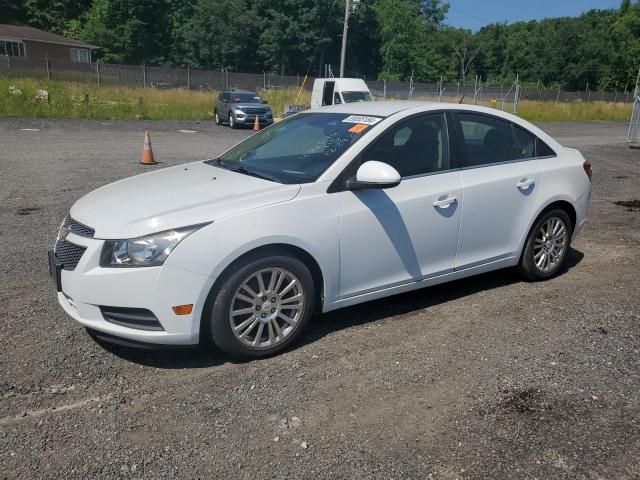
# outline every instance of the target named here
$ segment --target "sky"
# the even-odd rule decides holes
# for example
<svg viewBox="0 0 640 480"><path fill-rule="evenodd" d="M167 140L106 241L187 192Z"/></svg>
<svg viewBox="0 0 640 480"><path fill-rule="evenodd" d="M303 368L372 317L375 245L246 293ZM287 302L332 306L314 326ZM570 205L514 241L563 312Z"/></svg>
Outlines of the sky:
<svg viewBox="0 0 640 480"><path fill-rule="evenodd" d="M601 9L618 8L622 0L446 0L451 5L446 20L449 25L476 30L487 24L498 22L505 22L509 23L551 17L575 16L592 9Z"/></svg>

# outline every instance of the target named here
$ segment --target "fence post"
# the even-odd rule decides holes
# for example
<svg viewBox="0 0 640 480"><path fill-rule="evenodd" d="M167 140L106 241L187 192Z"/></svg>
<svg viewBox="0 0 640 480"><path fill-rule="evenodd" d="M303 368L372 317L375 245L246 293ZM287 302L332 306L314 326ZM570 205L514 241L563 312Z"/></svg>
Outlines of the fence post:
<svg viewBox="0 0 640 480"><path fill-rule="evenodd" d="M558 88L558 91L555 103L557 104L558 103L561 91L560 85Z"/></svg>
<svg viewBox="0 0 640 480"><path fill-rule="evenodd" d="M99 60L97 60L96 63L97 82L97 83L99 87L101 83L100 79L100 75Z"/></svg>
<svg viewBox="0 0 640 480"><path fill-rule="evenodd" d="M383 99L386 100L387 94L387 83L385 78L383 81Z"/></svg>
<svg viewBox="0 0 640 480"><path fill-rule="evenodd" d="M147 88L146 87L146 66L143 62L142 66L143 82L143 87Z"/></svg>
<svg viewBox="0 0 640 480"><path fill-rule="evenodd" d="M187 86L188 90L191 90L191 83L190 72L190 68L187 64Z"/></svg>
<svg viewBox="0 0 640 480"><path fill-rule="evenodd" d="M7 64L7 70L10 70L10 58L7 54L6 56Z"/></svg>
<svg viewBox="0 0 640 480"><path fill-rule="evenodd" d="M48 57L48 55L46 51L45 53L45 62L46 66L47 78L49 80L51 79L50 72Z"/></svg>

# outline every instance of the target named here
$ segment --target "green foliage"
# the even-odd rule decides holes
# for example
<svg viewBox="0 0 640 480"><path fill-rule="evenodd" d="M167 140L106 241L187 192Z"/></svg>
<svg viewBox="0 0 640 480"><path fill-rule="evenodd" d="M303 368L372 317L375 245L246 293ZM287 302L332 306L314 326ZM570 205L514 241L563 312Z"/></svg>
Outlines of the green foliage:
<svg viewBox="0 0 640 480"><path fill-rule="evenodd" d="M448 4L440 0L361 0L352 14L349 26L346 73L350 76L407 80L413 73L414 80L426 82L466 80L472 82L475 74L492 83L509 83L518 75L522 83L544 86L558 86L568 90L632 89L640 61L640 0L622 0L619 9L593 10L578 17L488 25L476 32L445 26ZM321 75L325 64L331 64L337 73L340 54L344 0L0 0L3 22L21 23L79 38L100 47L96 54L106 62L192 67L261 73L267 71L289 74Z"/></svg>

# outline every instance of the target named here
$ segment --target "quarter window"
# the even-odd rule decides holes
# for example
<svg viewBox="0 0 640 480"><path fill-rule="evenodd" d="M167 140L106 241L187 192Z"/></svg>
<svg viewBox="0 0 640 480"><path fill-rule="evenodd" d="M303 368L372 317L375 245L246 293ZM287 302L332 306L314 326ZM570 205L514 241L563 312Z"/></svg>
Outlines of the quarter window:
<svg viewBox="0 0 640 480"><path fill-rule="evenodd" d="M457 117L461 126L464 139L464 152L463 167L471 167L536 157L536 137L513 123L490 116L464 113L458 113Z"/></svg>
<svg viewBox="0 0 640 480"><path fill-rule="evenodd" d="M397 170L402 177L407 177L441 171L449 169L449 158L447 128L444 114L439 113L416 116L391 129L384 134L368 149L363 153L362 161L376 160L389 164Z"/></svg>

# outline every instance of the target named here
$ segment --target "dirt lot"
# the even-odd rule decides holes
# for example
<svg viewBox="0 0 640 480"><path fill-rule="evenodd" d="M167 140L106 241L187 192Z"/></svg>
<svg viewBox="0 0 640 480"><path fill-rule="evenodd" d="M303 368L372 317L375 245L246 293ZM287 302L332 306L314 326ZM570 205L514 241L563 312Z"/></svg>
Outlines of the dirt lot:
<svg viewBox="0 0 640 480"><path fill-rule="evenodd" d="M102 122L0 120L0 306L0 478L8 478L375 478L379 479L564 478L640 478L640 209L613 203L640 199L640 152L624 146L625 125L612 123L541 125L568 146L577 146L594 165L594 195L589 222L573 248L567 272L547 283L527 284L507 270L318 316L301 343L288 352L267 360L235 364L217 354L198 351L147 352L98 345L57 306L45 258L57 227L75 199L104 183L144 171L136 162L142 146L142 131L149 127L156 156L163 166L209 157L248 134L205 123Z"/></svg>

